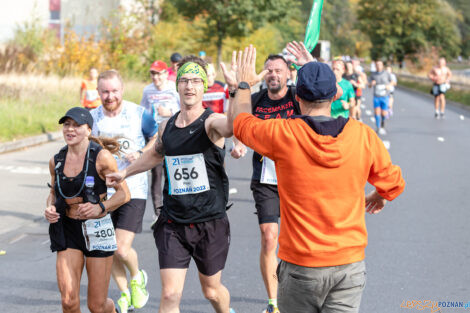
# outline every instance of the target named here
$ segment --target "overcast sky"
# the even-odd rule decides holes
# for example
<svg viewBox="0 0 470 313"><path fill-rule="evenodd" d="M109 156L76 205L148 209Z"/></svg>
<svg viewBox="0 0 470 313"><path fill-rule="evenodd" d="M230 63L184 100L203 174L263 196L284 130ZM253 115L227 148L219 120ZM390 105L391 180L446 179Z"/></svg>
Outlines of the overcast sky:
<svg viewBox="0 0 470 313"><path fill-rule="evenodd" d="M16 24L31 20L32 13L41 18L43 25L47 25L49 17L49 0L0 0L0 42L4 42L12 38Z"/></svg>

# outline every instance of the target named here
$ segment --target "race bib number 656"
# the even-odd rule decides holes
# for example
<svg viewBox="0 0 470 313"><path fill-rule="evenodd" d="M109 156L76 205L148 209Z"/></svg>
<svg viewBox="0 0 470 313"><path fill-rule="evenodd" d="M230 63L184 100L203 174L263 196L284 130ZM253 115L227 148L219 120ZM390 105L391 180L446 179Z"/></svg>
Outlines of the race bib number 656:
<svg viewBox="0 0 470 313"><path fill-rule="evenodd" d="M203 153L198 154L177 156L165 156L169 186L169 194L173 195L194 194L210 190L210 187Z"/></svg>

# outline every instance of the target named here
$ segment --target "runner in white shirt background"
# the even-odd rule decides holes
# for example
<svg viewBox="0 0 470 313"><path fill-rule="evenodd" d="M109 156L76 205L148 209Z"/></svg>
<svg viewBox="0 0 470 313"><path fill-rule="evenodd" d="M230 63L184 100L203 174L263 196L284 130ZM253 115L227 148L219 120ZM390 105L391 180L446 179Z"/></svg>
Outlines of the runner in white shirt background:
<svg viewBox="0 0 470 313"><path fill-rule="evenodd" d="M159 124L173 115L180 110L180 98L175 86L174 82L168 80L168 71L169 69L166 63L160 60L156 60L150 67L149 71L152 82L144 88L142 99L140 104L149 112L153 115L158 125ZM159 164L151 170L151 189L150 189L155 216L155 221L159 214L163 203L162 191L163 189L163 169L162 164Z"/></svg>
<svg viewBox="0 0 470 313"><path fill-rule="evenodd" d="M94 122L92 132L94 136L117 138L121 146L121 154L115 156L120 171L141 157L143 153L154 145L158 128L153 117L141 106L122 99L123 87L122 79L118 71L110 70L100 74L98 78L98 91L103 105L91 111ZM146 289L147 275L144 270L139 270L138 256L136 251L131 247L136 233L142 232L142 223L148 191L148 174L144 172L126 180L131 194L131 200L117 209L112 214L113 223L116 230L117 251L114 255L112 270L112 275L121 292L121 296L117 303L121 313L126 313L131 307L142 308L147 302L149 295ZM130 283L131 291L129 288L125 269L129 271L131 279ZM107 195L111 193L110 188Z"/></svg>

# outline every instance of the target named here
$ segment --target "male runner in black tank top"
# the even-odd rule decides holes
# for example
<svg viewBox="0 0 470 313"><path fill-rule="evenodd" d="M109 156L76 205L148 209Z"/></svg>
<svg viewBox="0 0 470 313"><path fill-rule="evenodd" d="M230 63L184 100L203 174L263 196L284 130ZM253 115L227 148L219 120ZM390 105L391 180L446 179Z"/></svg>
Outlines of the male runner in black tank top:
<svg viewBox="0 0 470 313"><path fill-rule="evenodd" d="M154 229L154 234L159 255L160 271L162 282L162 292L159 313L178 311L183 290L185 277L190 260L194 259L199 271L201 284L204 295L211 303L217 313L234 312L229 308L230 298L228 290L221 283L221 273L227 257L230 235L229 224L225 213L228 195L228 181L223 167L224 151L224 139L233 136L231 125L227 120L226 116L206 111L202 104L202 98L207 85L207 76L202 59L192 56L184 58L180 63L176 81L181 103L181 111L169 120L161 123L155 148L145 152L143 156L124 170L107 177L107 183L112 186L127 177L148 170L164 160L167 178L164 193L164 207ZM204 235L207 231L211 236Z"/></svg>

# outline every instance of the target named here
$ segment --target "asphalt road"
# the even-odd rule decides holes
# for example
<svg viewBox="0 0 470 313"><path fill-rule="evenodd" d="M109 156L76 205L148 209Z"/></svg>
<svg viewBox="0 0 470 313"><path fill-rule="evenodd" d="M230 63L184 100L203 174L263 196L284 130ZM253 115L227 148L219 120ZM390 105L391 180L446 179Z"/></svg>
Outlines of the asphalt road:
<svg viewBox="0 0 470 313"><path fill-rule="evenodd" d="M405 192L396 200L388 204L381 214L366 217L369 235L369 245L366 250L367 281L360 312L377 313L412 312L418 309L401 308L403 301L421 300L442 301L458 301L466 303L470 300L468 283L470 276L468 269L470 238L468 228L470 213L466 198L469 191L470 112L449 105L445 120L435 120L433 116L432 98L400 90L396 92L395 114L387 123L388 135L382 137L388 147L394 163L401 166L407 185ZM6 250L6 255L0 255L0 312L60 312L60 299L55 278L55 254L50 252L47 231L48 224L43 219L48 177L47 161L64 143L55 142L17 152L0 155L0 196L2 200L0 208L0 250ZM232 306L238 313L261 312L264 307L266 296L258 268L259 232L249 185L251 170L251 153L241 160L226 158L231 187L237 190L230 195L234 205L228 212L231 223L232 239L228 260L222 281L231 291ZM152 211L149 204L144 219L144 232L136 237L135 246L139 254L141 267L147 270L151 297L146 307L135 312L157 312L160 294L157 253L149 226L152 220ZM190 265L181 307L183 313L214 312L202 295L194 264ZM373 125L370 114L372 110L370 92L363 112L364 122ZM83 276L81 293L82 311L86 313L86 274ZM110 287L110 296L116 300L119 293L113 281ZM455 312L463 310L443 307L441 312Z"/></svg>

